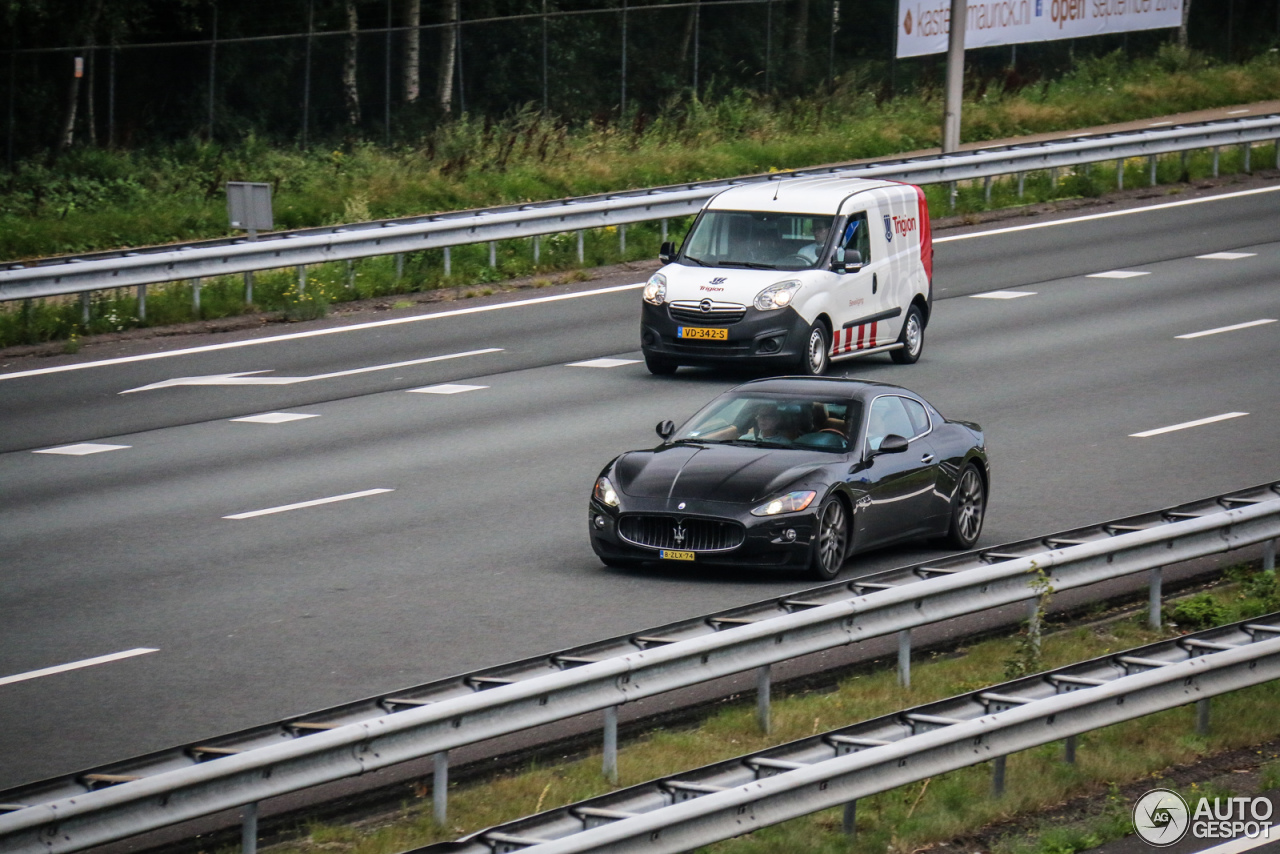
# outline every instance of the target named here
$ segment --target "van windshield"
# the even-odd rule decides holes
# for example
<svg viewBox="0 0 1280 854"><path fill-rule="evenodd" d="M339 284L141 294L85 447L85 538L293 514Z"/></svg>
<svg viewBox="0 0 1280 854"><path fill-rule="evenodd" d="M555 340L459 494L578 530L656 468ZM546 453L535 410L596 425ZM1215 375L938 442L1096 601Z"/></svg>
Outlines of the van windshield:
<svg viewBox="0 0 1280 854"><path fill-rule="evenodd" d="M834 216L805 214L741 211L712 211L704 212L687 239L679 261L703 266L736 267L759 269L798 270L816 266L825 254Z"/></svg>

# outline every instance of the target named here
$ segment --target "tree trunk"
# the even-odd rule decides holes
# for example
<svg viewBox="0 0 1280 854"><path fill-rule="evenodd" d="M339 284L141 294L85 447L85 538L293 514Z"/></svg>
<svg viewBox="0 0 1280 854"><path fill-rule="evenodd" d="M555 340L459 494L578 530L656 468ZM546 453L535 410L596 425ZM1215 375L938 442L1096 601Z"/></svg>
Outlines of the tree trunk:
<svg viewBox="0 0 1280 854"><path fill-rule="evenodd" d="M458 30L456 26L440 28L440 60L437 84L437 103L441 111L446 114L450 112L453 99L453 83L457 49ZM445 23L456 23L459 15L459 0L440 0L441 17Z"/></svg>
<svg viewBox="0 0 1280 854"><path fill-rule="evenodd" d="M348 124L352 129L359 126L361 118L359 95L357 83L358 17L355 0L345 0L345 9L347 24L344 48L344 58L342 70L342 81Z"/></svg>
<svg viewBox="0 0 1280 854"><path fill-rule="evenodd" d="M1188 47L1188 21L1192 0L1183 0L1183 4L1181 22L1178 32L1178 44L1180 48L1185 49Z"/></svg>
<svg viewBox="0 0 1280 854"><path fill-rule="evenodd" d="M68 92L67 105L62 129L59 139L59 149L64 151L70 148L74 142L74 134L80 87L80 78L72 75Z"/></svg>
<svg viewBox="0 0 1280 854"><path fill-rule="evenodd" d="M418 28L421 22L420 0L402 0L402 17L403 25L409 28L404 35L402 87L402 98L405 103L416 103L420 96L420 32Z"/></svg>
<svg viewBox="0 0 1280 854"><path fill-rule="evenodd" d="M808 62L808 48L809 0L797 0L795 11L795 17L792 28L791 37L791 79L794 84L804 84Z"/></svg>

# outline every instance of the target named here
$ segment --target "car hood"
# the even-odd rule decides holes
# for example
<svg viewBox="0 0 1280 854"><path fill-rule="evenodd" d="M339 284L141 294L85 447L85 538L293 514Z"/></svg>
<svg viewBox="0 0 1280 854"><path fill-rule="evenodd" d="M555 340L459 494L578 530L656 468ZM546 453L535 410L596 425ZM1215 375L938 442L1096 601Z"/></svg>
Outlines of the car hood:
<svg viewBox="0 0 1280 854"><path fill-rule="evenodd" d="M614 465L615 485L626 495L643 498L746 502L762 501L775 495L794 482L832 462L833 454L790 449L764 449L738 446L683 443L660 447L647 451L634 451L621 456Z"/></svg>

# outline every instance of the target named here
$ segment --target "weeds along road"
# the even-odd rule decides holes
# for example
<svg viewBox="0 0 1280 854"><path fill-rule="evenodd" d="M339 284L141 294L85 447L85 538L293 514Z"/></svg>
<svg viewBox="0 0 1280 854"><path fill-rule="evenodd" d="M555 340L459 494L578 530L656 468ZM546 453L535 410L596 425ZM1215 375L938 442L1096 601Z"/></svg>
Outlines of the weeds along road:
<svg viewBox="0 0 1280 854"><path fill-rule="evenodd" d="M493 664L792 591L810 583L788 576L607 570L592 556L586 537L586 499L598 469L619 451L653 444L656 421L682 418L742 376L685 369L673 378L652 378L638 359L638 287L551 300L525 297L508 307L266 339L180 355L44 371L27 363L0 376L0 788L14 785ZM983 545L994 545L1280 478L1280 313L1280 187L1044 225L1033 220L938 235L935 310L920 363L897 367L884 355L838 365L834 372L902 384L922 393L950 417L977 420L987 429L995 474ZM845 567L846 577L936 555L923 544L860 556ZM84 443L92 453L42 453Z"/></svg>

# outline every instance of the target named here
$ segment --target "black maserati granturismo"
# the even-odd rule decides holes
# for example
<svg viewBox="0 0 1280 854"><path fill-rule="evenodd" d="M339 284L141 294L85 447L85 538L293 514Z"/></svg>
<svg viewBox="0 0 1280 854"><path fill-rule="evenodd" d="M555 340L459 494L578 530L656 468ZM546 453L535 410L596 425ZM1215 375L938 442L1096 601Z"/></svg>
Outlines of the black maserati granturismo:
<svg viewBox="0 0 1280 854"><path fill-rule="evenodd" d="M835 577L850 554L913 538L938 538L951 548L972 549L981 533L991 481L984 434L977 424L946 419L922 397L906 389L882 383L823 377L785 377L751 381L719 395L678 429L668 420L656 427L663 443L652 449L626 452L607 464L593 486L588 519L592 548L607 566L624 567L654 561L804 571L824 581Z"/></svg>

